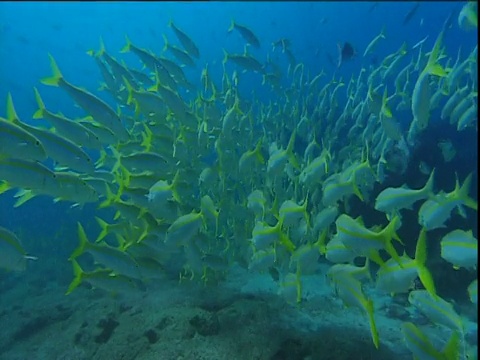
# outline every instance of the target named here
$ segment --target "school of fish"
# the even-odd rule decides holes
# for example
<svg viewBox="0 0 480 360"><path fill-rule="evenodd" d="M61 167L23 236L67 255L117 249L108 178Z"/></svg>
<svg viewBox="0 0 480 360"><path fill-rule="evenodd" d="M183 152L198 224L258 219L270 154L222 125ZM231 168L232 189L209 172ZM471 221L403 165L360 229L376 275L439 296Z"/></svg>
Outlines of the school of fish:
<svg viewBox="0 0 480 360"><path fill-rule="evenodd" d="M101 39L100 49L87 52L98 65L102 78L100 97L63 77L60 64L50 54L51 74L40 82L64 92L86 115L78 120L50 110L41 97L41 88L31 90L39 107L32 119L43 119L50 126L36 126L17 115L12 96L8 95L6 116L0 118L0 193L15 188L16 208L38 195L80 206L91 202L114 213L113 219L95 216L101 230L96 239L89 239L82 224L78 223L78 246L70 256L74 278L65 293L69 294L83 282L108 291L133 291L142 282L158 278L175 263L181 281L216 282L225 277L234 262L253 272L276 272L280 295L292 304L303 302L302 277L317 272L319 260L332 264L326 276L336 295L346 304L364 312L375 348L381 346L382 337L375 323L375 300L365 288L388 294L409 293L409 302L434 324L448 328L451 334L443 349L437 349L427 335L409 321L402 326L406 345L416 359L465 359L467 350L463 321L452 305L437 294L432 274L427 266L429 231L442 230L441 257L452 267L473 270L477 268L477 241L471 229L453 229L447 225L454 210L465 217L477 217L477 201L469 196L472 174L456 181L455 189L435 189L435 169L428 170L422 188L381 186L395 170L404 171L417 137L436 122L449 122L459 131L477 132L477 47L452 59L442 46L443 29L430 49L424 39L415 45L405 43L375 66L364 67L349 79L329 78L325 72L311 75L302 63L295 60L289 39L277 40L266 62L256 58L252 50L264 45L250 28L232 21L229 32L234 32L246 43L243 52L231 53L224 50L222 81L216 84L208 66L198 71L201 86L184 74L185 67L194 68L201 54L193 39L170 21L163 54L157 55L126 37L123 52L133 53L143 65L143 70L133 69L107 51ZM0 267L10 270L25 270L28 261L37 260L23 248L19 239L10 231L0 227ZM402 217L416 206L419 231L414 257L408 256L398 230L405 226ZM265 104L238 91L245 73L275 94L275 99ZM368 224L350 211L352 200L386 215L383 224ZM370 54L389 35L385 26L366 48L362 56ZM99 267L87 270L81 267L85 252L91 255ZM401 112L412 114L406 131L396 117ZM275 53L290 63L286 72L271 59ZM465 291L476 305L477 301L476 279ZM433 110L441 112L441 118L431 118ZM423 289L412 289L417 278ZM381 189L373 199L374 188Z"/></svg>

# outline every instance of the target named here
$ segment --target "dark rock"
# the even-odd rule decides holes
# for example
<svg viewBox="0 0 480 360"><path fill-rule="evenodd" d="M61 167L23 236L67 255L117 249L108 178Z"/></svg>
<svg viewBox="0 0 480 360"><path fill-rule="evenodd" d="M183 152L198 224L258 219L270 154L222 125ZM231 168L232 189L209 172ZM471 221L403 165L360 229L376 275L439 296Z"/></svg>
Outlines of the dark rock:
<svg viewBox="0 0 480 360"><path fill-rule="evenodd" d="M108 342L108 341L112 335L115 329L119 324L117 321L110 317L111 318L105 319L101 319L97 325L97 327L98 327L102 328L102 332L94 338L96 343L104 343Z"/></svg>
<svg viewBox="0 0 480 360"><path fill-rule="evenodd" d="M190 319L189 323L200 335L205 336L209 336L218 335L220 328L218 318L216 314L213 314L209 316L201 316L197 315Z"/></svg>
<svg viewBox="0 0 480 360"><path fill-rule="evenodd" d="M165 329L165 328L171 324L172 324L172 318L167 316L164 316L155 327L156 329L161 330Z"/></svg>
<svg viewBox="0 0 480 360"><path fill-rule="evenodd" d="M91 337L88 333L81 331L80 331L75 334L74 339L73 341L75 345L82 345L87 346L91 341Z"/></svg>
<svg viewBox="0 0 480 360"><path fill-rule="evenodd" d="M144 335L146 336L150 344L153 344L157 342L159 338L158 334L152 329L148 329L150 330L145 331Z"/></svg>
<svg viewBox="0 0 480 360"><path fill-rule="evenodd" d="M46 327L57 322L64 321L68 319L72 315L73 311L69 309L65 309L61 312L53 311L43 314L32 319L23 324L17 332L13 336L14 341L20 341L24 340L37 333ZM29 317L31 313L27 312L20 311L19 314L24 317Z"/></svg>
<svg viewBox="0 0 480 360"><path fill-rule="evenodd" d="M385 312L388 317L398 319L404 321L405 321L409 320L410 316L410 314L405 307L399 305L394 303L391 304L385 308Z"/></svg>
<svg viewBox="0 0 480 360"><path fill-rule="evenodd" d="M281 345L279 350L271 357L271 360L285 360L304 359L310 354L309 350L305 348L305 345L301 343L301 341L297 339L286 339Z"/></svg>
<svg viewBox="0 0 480 360"><path fill-rule="evenodd" d="M119 307L119 313L121 314L132 309L132 306L124 304L121 304Z"/></svg>
<svg viewBox="0 0 480 360"><path fill-rule="evenodd" d="M31 320L26 323L12 336L15 341L22 341L27 339L36 333L37 333L46 327L52 324L53 320L50 316L42 315Z"/></svg>
<svg viewBox="0 0 480 360"><path fill-rule="evenodd" d="M55 307L58 312L63 312L68 311L68 308L64 307L64 305L62 304L57 304Z"/></svg>

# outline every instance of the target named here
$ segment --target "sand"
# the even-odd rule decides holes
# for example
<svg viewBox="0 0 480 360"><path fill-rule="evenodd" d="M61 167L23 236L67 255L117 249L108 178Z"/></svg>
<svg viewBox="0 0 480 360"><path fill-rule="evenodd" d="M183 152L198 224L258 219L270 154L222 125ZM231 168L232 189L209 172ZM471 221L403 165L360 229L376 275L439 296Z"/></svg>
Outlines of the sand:
<svg viewBox="0 0 480 360"><path fill-rule="evenodd" d="M305 276L303 281L304 301L300 304L290 304L277 294L278 286L268 274L253 274L236 266L225 281L215 286L186 281L182 282L166 277L149 283L145 289L123 294L111 294L101 290L81 286L68 296L64 295L70 279L66 274L41 279L41 273L7 274L0 277L0 321L2 328L0 335L0 360L49 359L82 360L104 359L125 360L130 359L199 360L236 359L240 360L327 359L412 359L403 342L400 326L403 320L414 321L440 342L448 336L445 330L433 326L419 316L405 302L405 297L376 296L375 300L375 317L380 336L380 349L375 349L371 340L367 318L359 309L345 307L326 284L322 273L328 267L322 268L319 275Z"/></svg>

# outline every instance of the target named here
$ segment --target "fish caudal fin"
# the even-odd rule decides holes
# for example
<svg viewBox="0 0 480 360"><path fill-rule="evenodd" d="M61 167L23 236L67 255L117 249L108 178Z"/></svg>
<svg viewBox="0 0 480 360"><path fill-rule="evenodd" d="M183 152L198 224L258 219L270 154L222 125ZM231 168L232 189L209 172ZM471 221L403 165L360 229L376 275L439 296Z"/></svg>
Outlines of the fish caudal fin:
<svg viewBox="0 0 480 360"><path fill-rule="evenodd" d="M232 18L231 23L229 29L226 31L229 32L233 31L233 30L235 27L235 23L233 19Z"/></svg>
<svg viewBox="0 0 480 360"><path fill-rule="evenodd" d="M70 284L65 294L65 295L69 295L76 288L81 284L83 275L84 273L80 266L75 259L71 259L72 265L73 266L74 278Z"/></svg>
<svg viewBox="0 0 480 360"><path fill-rule="evenodd" d="M365 309L369 318L370 330L373 342L376 349L380 348L379 347L379 336L378 332L374 318L374 308L373 303L371 299L368 299L365 305Z"/></svg>
<svg viewBox="0 0 480 360"><path fill-rule="evenodd" d="M129 36L125 36L126 44L121 50L120 52L122 53L129 52L131 49L131 42L129 38L127 37Z"/></svg>
<svg viewBox="0 0 480 360"><path fill-rule="evenodd" d="M53 86L59 86L62 79L63 79L63 75L61 73L55 60L51 54L48 54L50 60L50 64L53 75L50 77L45 78L41 79L41 82L46 85Z"/></svg>
<svg viewBox="0 0 480 360"><path fill-rule="evenodd" d="M420 280L427 291L434 297L436 297L436 291L432 275L425 265L427 257L426 234L427 229L422 228L420 232L416 247L415 256L415 261L417 266L417 270Z"/></svg>
<svg viewBox="0 0 480 360"><path fill-rule="evenodd" d="M461 200L464 205L476 211L478 210L478 203L474 199L470 198L468 194L472 178L472 173L470 173L464 181L464 182L460 187L457 179L456 186L454 191L454 195L457 199Z"/></svg>
<svg viewBox="0 0 480 360"><path fill-rule="evenodd" d="M87 237L85 232L81 224L78 221L78 230L79 246L74 250L69 259L69 260L73 260L77 257L81 255L84 251L88 243Z"/></svg>
<svg viewBox="0 0 480 360"><path fill-rule="evenodd" d="M35 97L37 103L39 107L39 108L33 115L33 119L40 119L44 117L46 110L45 104L44 103L36 87L34 87Z"/></svg>
<svg viewBox="0 0 480 360"><path fill-rule="evenodd" d="M95 217L95 218L100 226L102 230L95 241L97 243L101 242L108 234L109 230L109 224L102 219L98 217Z"/></svg>
<svg viewBox="0 0 480 360"><path fill-rule="evenodd" d="M433 168L429 177L423 189L424 192L428 195L434 195L433 192L434 180L435 168Z"/></svg>

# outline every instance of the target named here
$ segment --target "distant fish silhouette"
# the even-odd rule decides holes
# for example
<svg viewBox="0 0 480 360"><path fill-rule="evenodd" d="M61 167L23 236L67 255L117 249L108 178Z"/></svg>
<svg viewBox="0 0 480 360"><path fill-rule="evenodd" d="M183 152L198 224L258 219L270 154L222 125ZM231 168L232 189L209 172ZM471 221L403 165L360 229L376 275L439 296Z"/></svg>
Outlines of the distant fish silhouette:
<svg viewBox="0 0 480 360"><path fill-rule="evenodd" d="M454 20L457 15L458 11L457 9L453 9L455 10L451 10L451 11L446 19L443 24L443 27L442 27L444 31L452 28Z"/></svg>
<svg viewBox="0 0 480 360"><path fill-rule="evenodd" d="M404 18L402 25L406 25L413 17L417 11L420 5L420 2L417 2L406 15Z"/></svg>
<svg viewBox="0 0 480 360"><path fill-rule="evenodd" d="M339 54L338 58L337 67L339 67L346 61L351 59L356 55L356 51L355 50L351 44L347 42L345 42L343 46L341 44L337 44L338 46L338 50Z"/></svg>
<svg viewBox="0 0 480 360"><path fill-rule="evenodd" d="M377 1L373 3L370 7L368 11L369 15L371 13L378 7L379 3L378 1Z"/></svg>

